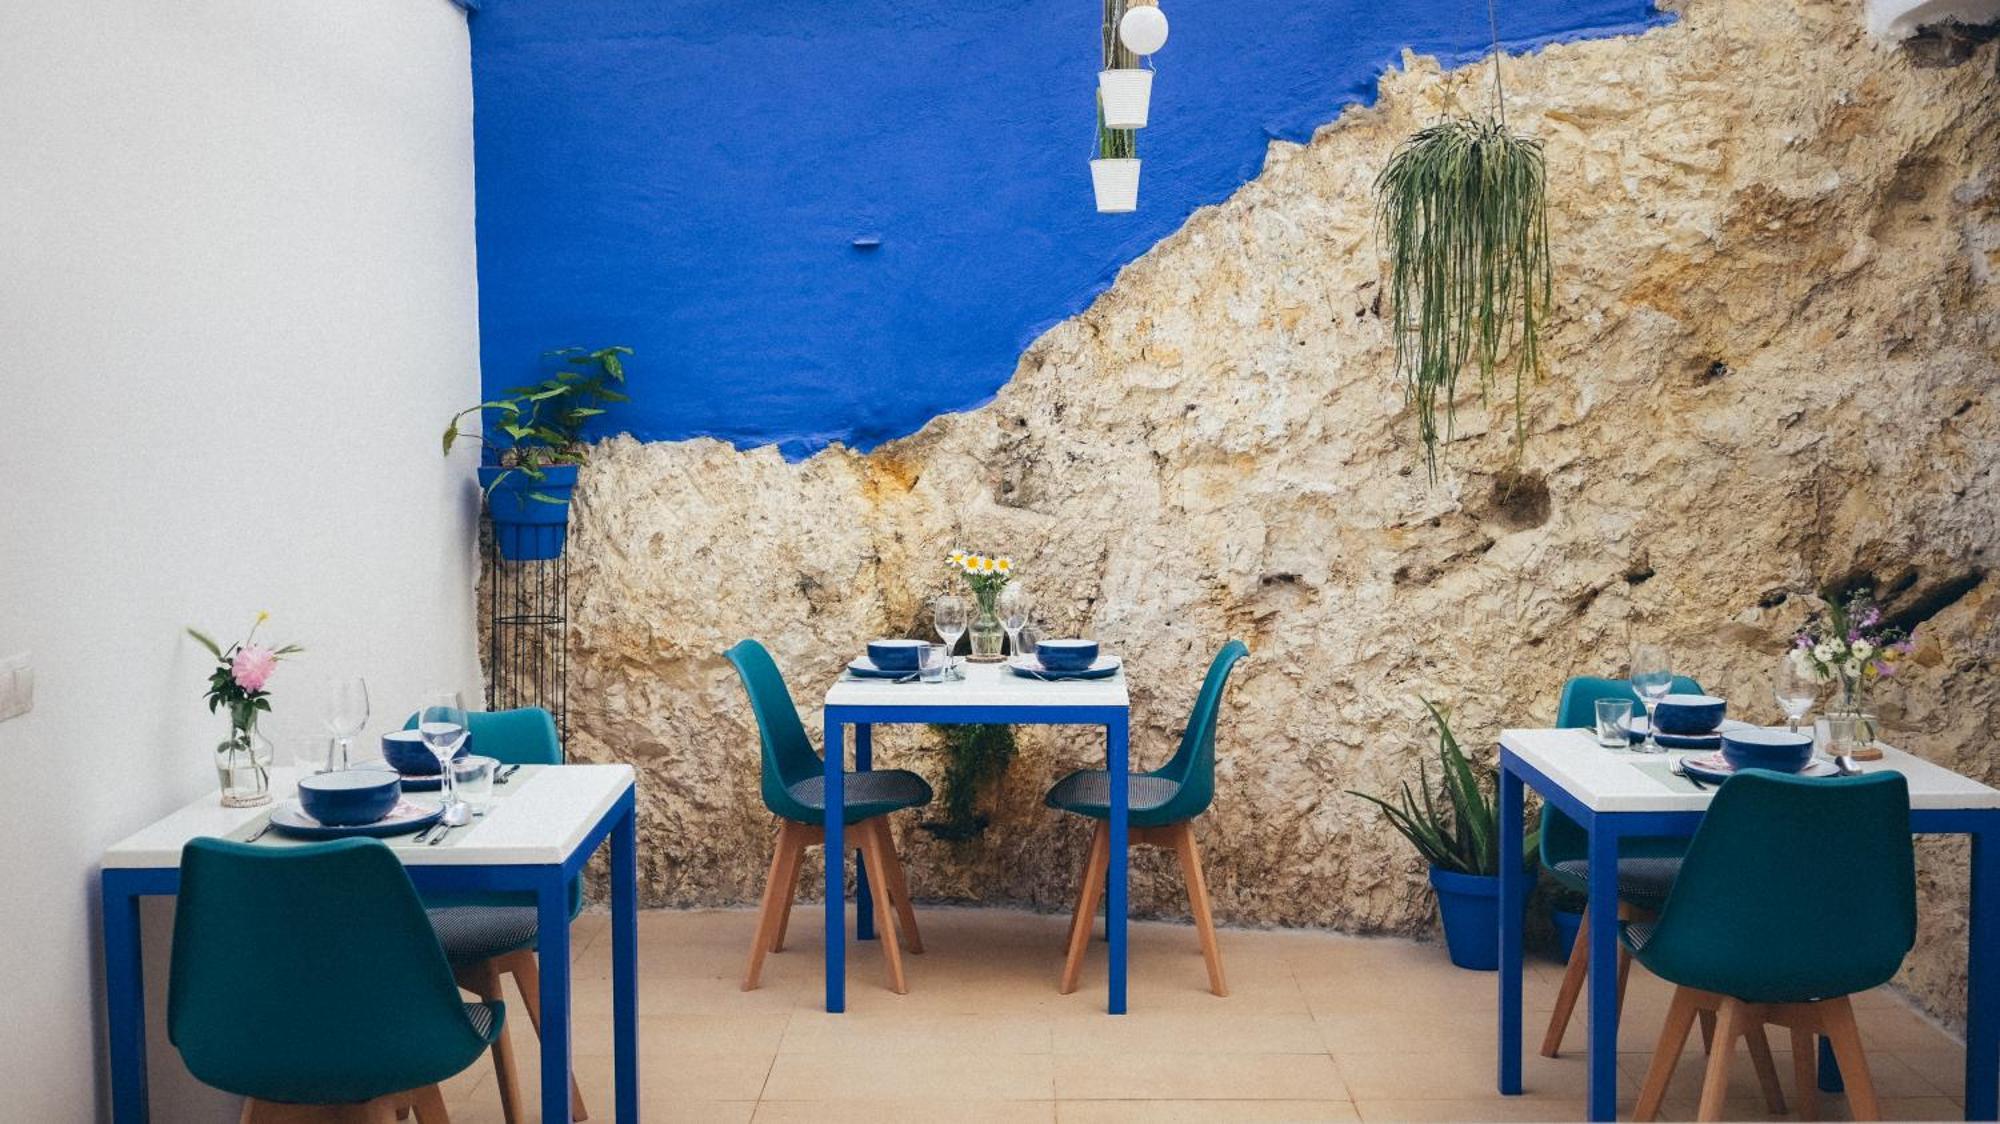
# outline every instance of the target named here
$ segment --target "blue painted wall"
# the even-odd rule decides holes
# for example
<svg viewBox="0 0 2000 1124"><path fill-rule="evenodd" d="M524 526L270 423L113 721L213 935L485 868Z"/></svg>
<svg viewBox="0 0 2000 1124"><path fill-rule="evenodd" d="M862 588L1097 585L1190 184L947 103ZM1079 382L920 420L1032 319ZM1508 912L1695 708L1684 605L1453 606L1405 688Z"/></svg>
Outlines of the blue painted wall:
<svg viewBox="0 0 2000 1124"><path fill-rule="evenodd" d="M602 421L648 440L710 435L744 446L774 443L796 458L836 441L864 447L913 432L934 416L989 401L1040 332L1086 307L1122 266L1260 171L1269 137L1300 141L1348 105L1372 97L1377 76L1408 46L1455 64L1480 57L1487 41L1486 0L1165 0L1173 37L1160 55L1137 214L1095 214L1089 179L1100 4L1092 0L487 0L472 20L482 356L489 390L522 381L548 347L619 342L635 347L632 404ZM1648 0L1505 0L1502 36L1512 50L1567 38L1635 32L1664 20ZM855 249L855 238L880 238L878 249Z"/></svg>

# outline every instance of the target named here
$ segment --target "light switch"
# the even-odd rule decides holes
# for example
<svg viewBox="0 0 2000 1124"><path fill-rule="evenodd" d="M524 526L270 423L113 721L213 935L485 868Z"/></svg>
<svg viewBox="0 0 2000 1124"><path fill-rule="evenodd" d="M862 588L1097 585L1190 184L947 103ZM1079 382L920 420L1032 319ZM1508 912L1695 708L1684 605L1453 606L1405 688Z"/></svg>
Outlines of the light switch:
<svg viewBox="0 0 2000 1124"><path fill-rule="evenodd" d="M34 678L29 653L21 653L0 662L0 721L24 715L32 709Z"/></svg>

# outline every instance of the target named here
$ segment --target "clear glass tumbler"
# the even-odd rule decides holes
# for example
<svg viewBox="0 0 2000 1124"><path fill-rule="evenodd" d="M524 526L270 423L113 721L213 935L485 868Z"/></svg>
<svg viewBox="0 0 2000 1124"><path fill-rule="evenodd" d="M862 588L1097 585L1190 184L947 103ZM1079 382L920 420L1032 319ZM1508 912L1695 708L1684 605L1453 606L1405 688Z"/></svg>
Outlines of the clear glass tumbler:
<svg viewBox="0 0 2000 1124"><path fill-rule="evenodd" d="M1600 699L1595 702L1595 731L1598 744L1605 748L1628 748L1629 742L1624 724L1629 720L1633 711L1633 701L1628 699Z"/></svg>
<svg viewBox="0 0 2000 1124"><path fill-rule="evenodd" d="M483 815L491 803L496 773L499 763L495 758L468 754L451 761L452 786L457 797L468 805L474 815Z"/></svg>
<svg viewBox="0 0 2000 1124"><path fill-rule="evenodd" d="M950 663L949 649L944 645L927 645L922 653L919 671L921 681L927 683L942 683Z"/></svg>

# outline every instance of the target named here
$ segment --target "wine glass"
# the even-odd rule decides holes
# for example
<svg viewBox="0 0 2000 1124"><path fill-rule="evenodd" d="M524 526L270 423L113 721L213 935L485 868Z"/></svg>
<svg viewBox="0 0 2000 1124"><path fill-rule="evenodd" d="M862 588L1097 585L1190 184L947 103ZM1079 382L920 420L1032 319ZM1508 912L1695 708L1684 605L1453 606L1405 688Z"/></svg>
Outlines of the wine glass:
<svg viewBox="0 0 2000 1124"><path fill-rule="evenodd" d="M426 696L427 702L418 714L417 728L426 747L438 758L440 770L440 800L448 824L454 816L463 816L453 786L450 762L463 744L467 734L467 716L460 693L455 691L435 691Z"/></svg>
<svg viewBox="0 0 2000 1124"><path fill-rule="evenodd" d="M1800 665L1788 651L1780 659L1774 677L1774 699L1786 716L1790 731L1796 734L1803 718L1811 709L1816 700L1818 684Z"/></svg>
<svg viewBox="0 0 2000 1124"><path fill-rule="evenodd" d="M964 599L954 594L947 593L938 597L934 603L934 627L945 645L947 658L947 672L950 667L950 659L960 638L967 631L969 620L969 609Z"/></svg>
<svg viewBox="0 0 2000 1124"><path fill-rule="evenodd" d="M1032 609L1032 598L1023 586L1011 584L1001 590L998 600L998 606L1001 623L1008 637L1010 655L1017 656L1022 654L1020 634L1027 622Z"/></svg>
<svg viewBox="0 0 2000 1124"><path fill-rule="evenodd" d="M1647 715L1647 738L1634 749L1646 753L1661 753L1665 750L1656 740L1655 709L1660 700L1670 692L1672 681L1672 670L1669 655L1662 646L1651 644L1641 644L1634 648L1631 661L1630 682L1639 695Z"/></svg>
<svg viewBox="0 0 2000 1124"><path fill-rule="evenodd" d="M336 770L349 768L352 740L362 732L370 713L369 699L365 682L361 677L339 679L333 686L328 696L324 711L325 725L334 738L334 746L325 763L328 768Z"/></svg>

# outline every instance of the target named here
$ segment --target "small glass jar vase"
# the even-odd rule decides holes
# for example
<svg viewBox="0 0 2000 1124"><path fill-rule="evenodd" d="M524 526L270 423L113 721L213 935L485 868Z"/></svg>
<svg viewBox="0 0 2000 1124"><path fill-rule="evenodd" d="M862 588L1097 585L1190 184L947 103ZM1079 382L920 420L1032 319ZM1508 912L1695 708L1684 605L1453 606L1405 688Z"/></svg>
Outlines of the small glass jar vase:
<svg viewBox="0 0 2000 1124"><path fill-rule="evenodd" d="M1002 661L1006 636L1005 630L997 617L994 594L988 594L977 598L977 613L969 629L970 645L969 660L979 663L993 663Z"/></svg>
<svg viewBox="0 0 2000 1124"><path fill-rule="evenodd" d="M221 804L226 807L253 807L271 802L270 770L273 760L272 744L257 728L256 716L253 711L247 718L233 718L229 736L216 746L215 760L221 792Z"/></svg>
<svg viewBox="0 0 2000 1124"><path fill-rule="evenodd" d="M1878 744L1879 728L1877 718L1868 708L1865 679L1844 675L1839 678L1839 698L1826 712L1832 734L1830 753L1856 760L1878 760L1883 756Z"/></svg>

